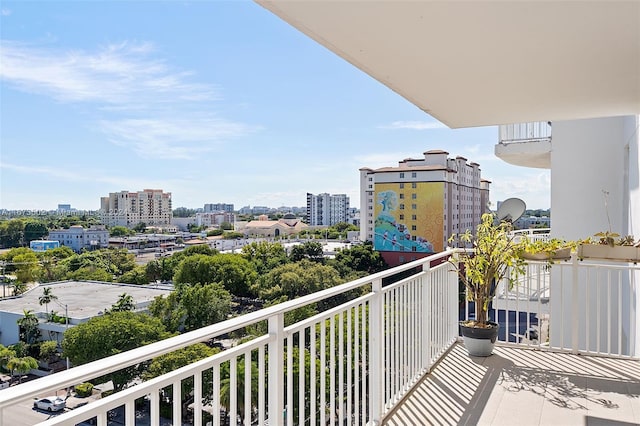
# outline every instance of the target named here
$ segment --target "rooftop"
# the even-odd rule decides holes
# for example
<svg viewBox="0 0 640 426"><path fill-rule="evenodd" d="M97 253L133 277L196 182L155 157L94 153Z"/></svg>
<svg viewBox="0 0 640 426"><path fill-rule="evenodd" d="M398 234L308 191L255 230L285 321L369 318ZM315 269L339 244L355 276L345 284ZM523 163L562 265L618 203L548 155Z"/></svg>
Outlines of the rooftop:
<svg viewBox="0 0 640 426"><path fill-rule="evenodd" d="M59 305L67 305L69 317L78 319L89 318L98 315L116 302L121 294L126 293L132 296L135 304L139 304L151 301L157 296L170 294L170 290L164 287L133 285L92 281L65 281L52 283L42 284L15 298L0 300L0 311L22 314L24 310L31 310L35 312L45 312L45 306L39 304L39 298L42 294L42 289L48 287L52 288L52 292L57 298L57 302L49 303L49 310L61 311Z"/></svg>

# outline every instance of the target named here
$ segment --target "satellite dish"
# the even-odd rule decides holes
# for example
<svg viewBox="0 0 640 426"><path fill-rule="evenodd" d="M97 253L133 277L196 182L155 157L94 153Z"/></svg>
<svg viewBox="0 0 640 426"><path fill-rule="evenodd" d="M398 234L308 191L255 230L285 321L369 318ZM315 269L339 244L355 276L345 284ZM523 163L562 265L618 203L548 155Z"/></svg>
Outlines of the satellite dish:
<svg viewBox="0 0 640 426"><path fill-rule="evenodd" d="M510 198L502 202L497 212L497 219L500 221L507 221L512 223L518 220L524 213L526 209L526 205L524 201L520 199L516 198Z"/></svg>

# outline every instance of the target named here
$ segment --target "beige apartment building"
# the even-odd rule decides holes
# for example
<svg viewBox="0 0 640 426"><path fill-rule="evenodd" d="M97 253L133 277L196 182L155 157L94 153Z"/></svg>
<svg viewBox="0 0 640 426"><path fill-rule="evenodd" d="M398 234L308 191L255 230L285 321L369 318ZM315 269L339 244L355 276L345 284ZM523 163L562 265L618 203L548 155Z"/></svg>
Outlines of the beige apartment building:
<svg viewBox="0 0 640 426"><path fill-rule="evenodd" d="M142 222L149 226L153 226L162 227L170 225L172 220L172 212L171 193L166 193L161 189L146 189L136 192L122 191L114 193L110 193L108 197L101 197L101 208L100 213L104 224L108 226L121 226L132 227Z"/></svg>

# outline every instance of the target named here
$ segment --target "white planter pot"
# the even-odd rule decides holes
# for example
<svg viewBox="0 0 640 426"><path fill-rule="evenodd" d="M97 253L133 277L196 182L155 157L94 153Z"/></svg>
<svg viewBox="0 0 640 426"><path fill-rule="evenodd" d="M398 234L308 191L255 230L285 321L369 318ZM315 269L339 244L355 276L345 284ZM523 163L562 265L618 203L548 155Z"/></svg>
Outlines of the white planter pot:
<svg viewBox="0 0 640 426"><path fill-rule="evenodd" d="M614 246L595 244L579 244L577 254L580 259L598 259L616 261L637 263L640 259L640 248L631 246Z"/></svg>

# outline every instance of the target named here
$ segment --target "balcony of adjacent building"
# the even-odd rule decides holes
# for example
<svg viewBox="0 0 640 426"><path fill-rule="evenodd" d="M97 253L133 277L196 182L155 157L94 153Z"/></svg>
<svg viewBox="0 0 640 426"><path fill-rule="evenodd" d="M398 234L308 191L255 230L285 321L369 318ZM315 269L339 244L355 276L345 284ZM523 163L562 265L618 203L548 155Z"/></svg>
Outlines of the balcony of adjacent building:
<svg viewBox="0 0 640 426"><path fill-rule="evenodd" d="M546 262L529 262L527 272L513 288L500 282L490 312L501 328L494 354L485 358L469 357L458 337L458 319L471 314L474 308L465 301L450 263L443 261L453 253L449 251L232 319L0 391L0 424L84 425L239 424L247 425L408 424L640 424L640 374L637 300L639 267L633 264L582 261L575 257L549 266ZM67 388L144 362L199 342L213 342L235 335L234 344L217 354L146 381L135 379L123 390L84 404L80 401L57 416L31 409L34 398L47 395L65 395ZM314 304L318 313L302 316L299 308ZM253 325L253 335L242 332ZM289 320L296 310L295 321Z"/></svg>
<svg viewBox="0 0 640 426"><path fill-rule="evenodd" d="M495 155L499 158L508 163L519 166L536 168L551 169L552 122L531 122L529 123L523 123L504 125L499 126L499 141L495 148Z"/></svg>

